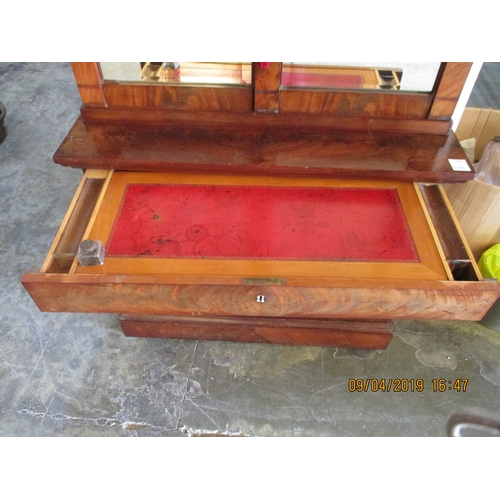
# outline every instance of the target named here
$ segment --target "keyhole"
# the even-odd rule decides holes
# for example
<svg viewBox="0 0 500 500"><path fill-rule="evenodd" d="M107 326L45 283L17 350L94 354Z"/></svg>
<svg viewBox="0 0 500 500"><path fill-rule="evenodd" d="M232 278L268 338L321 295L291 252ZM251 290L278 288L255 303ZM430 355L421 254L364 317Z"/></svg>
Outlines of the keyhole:
<svg viewBox="0 0 500 500"><path fill-rule="evenodd" d="M257 302L259 303L263 303L265 302L265 298L264 295L258 295L257 298Z"/></svg>

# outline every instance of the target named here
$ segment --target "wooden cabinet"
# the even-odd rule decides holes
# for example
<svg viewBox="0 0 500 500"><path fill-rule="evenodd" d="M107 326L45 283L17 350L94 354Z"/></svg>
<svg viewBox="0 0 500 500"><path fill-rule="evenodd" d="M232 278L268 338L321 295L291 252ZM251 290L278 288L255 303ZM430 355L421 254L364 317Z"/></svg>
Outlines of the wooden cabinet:
<svg viewBox="0 0 500 500"><path fill-rule="evenodd" d="M362 93L304 89L299 100L280 87L281 64L253 65L253 85L247 88L135 85L104 81L97 63L73 65L84 104L81 115L54 156L56 163L85 170L82 181L40 272L25 274L22 282L42 311L118 313L126 335L339 346L384 349L391 339L391 320L399 318L455 320L480 320L500 295L500 284L483 280L439 183L465 181L475 176L450 128L450 118L469 67L468 63L448 63L443 65L434 91L423 95L376 92ZM87 239L102 241L107 250L103 266L82 266L76 257L80 241ZM350 114L333 102L352 101ZM459 161L458 171L448 160Z"/></svg>

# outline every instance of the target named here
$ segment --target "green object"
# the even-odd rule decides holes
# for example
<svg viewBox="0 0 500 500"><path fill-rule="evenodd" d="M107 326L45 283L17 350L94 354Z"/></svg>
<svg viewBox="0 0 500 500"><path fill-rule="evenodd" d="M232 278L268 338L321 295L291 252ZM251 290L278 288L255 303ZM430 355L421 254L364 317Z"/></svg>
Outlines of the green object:
<svg viewBox="0 0 500 500"><path fill-rule="evenodd" d="M500 244L496 244L484 252L480 258L478 264L480 270L484 278L495 278L500 281Z"/></svg>
<svg viewBox="0 0 500 500"><path fill-rule="evenodd" d="M484 278L495 278L500 281L500 244L496 244L484 252L479 260L478 265L481 272ZM500 332L500 297L492 306L480 322L483 326Z"/></svg>

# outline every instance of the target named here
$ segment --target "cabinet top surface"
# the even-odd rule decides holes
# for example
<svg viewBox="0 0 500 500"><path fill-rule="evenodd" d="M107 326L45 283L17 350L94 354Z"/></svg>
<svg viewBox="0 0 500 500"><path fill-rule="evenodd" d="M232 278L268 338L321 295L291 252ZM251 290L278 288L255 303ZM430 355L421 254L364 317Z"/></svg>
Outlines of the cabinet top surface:
<svg viewBox="0 0 500 500"><path fill-rule="evenodd" d="M446 135L408 134L387 132L292 129L218 126L211 128L187 125L181 127L113 122L86 122L80 116L53 157L57 164L79 168L96 168L139 171L168 171L172 172L275 175L321 177L388 179L423 182L460 182L472 179L475 175L454 133ZM461 170L454 170L449 159L461 162Z"/></svg>

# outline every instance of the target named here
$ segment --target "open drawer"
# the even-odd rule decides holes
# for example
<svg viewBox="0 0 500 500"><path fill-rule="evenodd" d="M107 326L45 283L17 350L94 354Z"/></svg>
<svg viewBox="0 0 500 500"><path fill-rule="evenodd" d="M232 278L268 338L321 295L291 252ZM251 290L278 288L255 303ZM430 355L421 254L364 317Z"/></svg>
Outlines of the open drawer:
<svg viewBox="0 0 500 500"><path fill-rule="evenodd" d="M23 284L41 311L119 313L125 333L133 335L384 348L390 340L392 319L480 320L500 295L500 284L483 280L440 186L393 181L267 177L98 170L87 170L40 272L24 274ZM82 266L76 257L80 243L87 239L101 241L106 250L103 265Z"/></svg>

